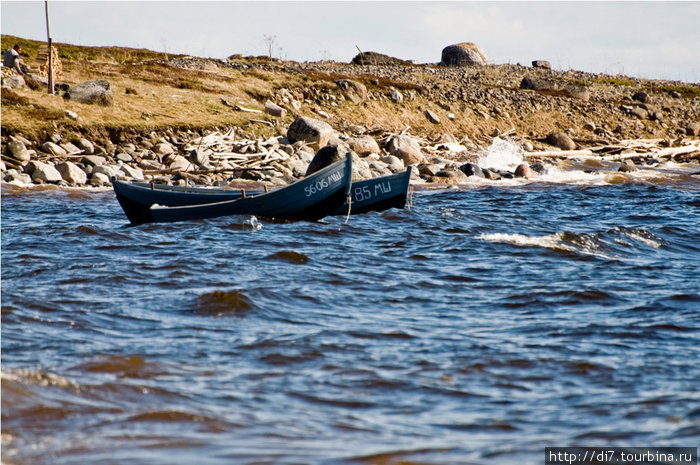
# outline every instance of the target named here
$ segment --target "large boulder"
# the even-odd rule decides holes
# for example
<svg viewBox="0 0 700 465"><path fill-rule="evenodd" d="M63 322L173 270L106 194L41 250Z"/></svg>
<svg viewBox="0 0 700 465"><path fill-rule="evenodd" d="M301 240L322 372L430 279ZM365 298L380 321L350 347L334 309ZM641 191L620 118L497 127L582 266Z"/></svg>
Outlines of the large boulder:
<svg viewBox="0 0 700 465"><path fill-rule="evenodd" d="M353 80L347 79L343 79L335 81L336 85L340 88L344 96L349 100L356 104L363 102L367 97L367 88L361 83Z"/></svg>
<svg viewBox="0 0 700 465"><path fill-rule="evenodd" d="M63 96L66 98L87 104L96 104L106 106L111 106L113 103L113 97L109 82L105 80L96 80L82 83L70 88L70 90Z"/></svg>
<svg viewBox="0 0 700 465"><path fill-rule="evenodd" d="M293 122L289 127L287 131L287 138L292 142L302 141L307 143L317 151L327 144L334 132L332 127L328 123L309 117L300 117Z"/></svg>
<svg viewBox="0 0 700 465"><path fill-rule="evenodd" d="M353 58L351 62L352 64L361 65L388 66L403 65L405 66L413 64L411 62L375 52L370 51L368 52L361 52Z"/></svg>
<svg viewBox="0 0 700 465"><path fill-rule="evenodd" d="M532 67L535 68L539 68L544 69L551 70L551 64L549 61L543 60L536 60L532 61Z"/></svg>
<svg viewBox="0 0 700 465"><path fill-rule="evenodd" d="M546 142L549 144L559 148L563 150L572 150L576 149L576 144L565 132L559 131L554 131L546 136Z"/></svg>
<svg viewBox="0 0 700 465"><path fill-rule="evenodd" d="M19 75L9 76L10 77L3 78L2 82L2 86L11 89L18 89L24 87L26 84L25 79Z"/></svg>
<svg viewBox="0 0 700 465"><path fill-rule="evenodd" d="M442 64L449 66L477 66L486 65L487 61L484 53L476 44L469 42L464 42L445 47L442 51Z"/></svg>
<svg viewBox="0 0 700 465"><path fill-rule="evenodd" d="M355 152L361 156L365 156L374 153L378 154L380 151L379 145L373 137L368 135L362 136L348 139L348 143L351 149Z"/></svg>
<svg viewBox="0 0 700 465"><path fill-rule="evenodd" d="M26 148L25 144L20 141L16 140L11 140L8 144L8 148L12 157L16 160L21 162L25 162L29 161L31 157L28 150Z"/></svg>
<svg viewBox="0 0 700 465"><path fill-rule="evenodd" d="M391 138L386 145L386 150L391 154L402 160L405 166L421 163L424 163L425 160L418 143L408 135L398 135Z"/></svg>
<svg viewBox="0 0 700 465"><path fill-rule="evenodd" d="M87 180L87 174L75 164L69 161L67 161L57 165L56 168L61 175L63 180L73 185L81 185L86 184Z"/></svg>
<svg viewBox="0 0 700 465"><path fill-rule="evenodd" d="M32 180L39 183L57 183L63 180L63 179L59 171L52 165L38 161L30 161L25 170L26 172L31 174Z"/></svg>
<svg viewBox="0 0 700 465"><path fill-rule="evenodd" d="M326 145L318 151L308 166L305 175L308 176L334 163L343 159L346 152L345 151L343 146L333 145Z"/></svg>

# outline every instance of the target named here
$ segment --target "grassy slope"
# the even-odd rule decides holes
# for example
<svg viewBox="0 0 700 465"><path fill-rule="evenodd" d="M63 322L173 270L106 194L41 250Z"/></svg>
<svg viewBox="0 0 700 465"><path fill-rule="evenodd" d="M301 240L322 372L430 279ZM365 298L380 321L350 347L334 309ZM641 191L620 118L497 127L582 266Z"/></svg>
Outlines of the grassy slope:
<svg viewBox="0 0 700 465"><path fill-rule="evenodd" d="M21 133L30 139L41 140L56 131L117 136L121 133L144 132L172 127L198 129L227 126L239 126L252 133L275 134L277 129L250 122L251 118L271 121L281 128L286 128L296 116L291 113L280 119L265 115L236 112L222 103L222 99L260 110L268 98L274 99L276 89L285 88L300 92L311 88L339 95L333 80L343 76L311 70L305 74L285 72L283 63L275 64L266 70L256 68L243 71L222 67L206 71L178 68L163 63L165 54L147 50L116 47L85 47L56 43L63 66L63 81L71 85L94 79L105 79L111 83L115 105L108 107L82 104L26 87L11 93L2 92L2 135ZM358 106L342 100L336 106L305 104L300 111L301 115L314 116L313 108L321 109L330 114L330 122L337 130L354 123L369 127L377 123L387 130L401 131L410 125L412 133L429 135L447 133L474 138L497 130L506 131L515 127L520 134L533 130L539 134L553 129L583 126L586 113L569 111L569 102L535 112L527 111L516 113L509 107L504 108L513 114L506 117L483 118L475 112L478 102L451 106L457 117L453 122L443 117L441 125L435 126L428 122L423 114L424 109L431 109L441 114L446 114L424 91L414 100L397 106L389 100L369 100ZM380 78L372 83L372 76L351 76L367 85L370 90L380 90L385 95L390 84L405 90L419 88L448 88L456 83L443 80L419 67L414 67L413 84ZM517 89L519 82L512 74L509 82L501 81L502 72L497 66L481 69L482 79L495 83L482 86L492 88ZM42 43L10 36L2 36L2 50L20 42L30 63ZM636 81L627 80L618 82L588 82L589 85L615 87L641 85ZM610 126L616 124L617 115L599 113L599 122L610 118ZM72 110L80 116L76 122L65 115L63 110ZM682 92L700 93L695 86L679 86ZM260 62L259 59L241 58L242 63Z"/></svg>

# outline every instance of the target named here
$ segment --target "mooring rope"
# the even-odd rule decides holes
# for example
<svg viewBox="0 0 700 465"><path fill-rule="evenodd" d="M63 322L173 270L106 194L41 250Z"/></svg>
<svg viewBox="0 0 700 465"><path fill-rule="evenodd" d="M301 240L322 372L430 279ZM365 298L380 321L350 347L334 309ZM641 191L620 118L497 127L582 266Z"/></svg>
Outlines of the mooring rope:
<svg viewBox="0 0 700 465"><path fill-rule="evenodd" d="M350 193L348 193L347 198L347 202L348 206L346 218L344 224L347 224L350 218L352 205L352 194Z"/></svg>

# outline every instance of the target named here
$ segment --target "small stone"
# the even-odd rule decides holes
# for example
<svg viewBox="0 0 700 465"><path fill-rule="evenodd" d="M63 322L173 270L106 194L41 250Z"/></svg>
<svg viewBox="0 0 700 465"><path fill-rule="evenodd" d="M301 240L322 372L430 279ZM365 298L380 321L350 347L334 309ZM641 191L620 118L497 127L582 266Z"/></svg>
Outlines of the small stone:
<svg viewBox="0 0 700 465"><path fill-rule="evenodd" d="M70 142L66 142L68 143L60 144L60 145L66 152L67 154L72 155L78 154L82 152L82 150L72 143Z"/></svg>
<svg viewBox="0 0 700 465"><path fill-rule="evenodd" d="M105 157L94 155L87 155L81 159L82 163L92 166L99 166L105 164L106 160Z"/></svg>
<svg viewBox="0 0 700 465"><path fill-rule="evenodd" d="M459 167L459 170L463 172L467 176L474 176L482 178L486 177L485 176L483 170L477 165L473 163L465 163Z"/></svg>
<svg viewBox="0 0 700 465"><path fill-rule="evenodd" d="M77 146L81 149L82 149L84 153L89 154L93 154L94 152L94 146L88 139L84 138L80 138L77 142Z"/></svg>
<svg viewBox="0 0 700 465"><path fill-rule="evenodd" d="M514 174L515 177L521 177L527 179L532 179L538 177L538 173L531 168L526 164L521 164L516 167Z"/></svg>
<svg viewBox="0 0 700 465"><path fill-rule="evenodd" d="M627 160L622 161L620 166L618 170L620 172L631 172L638 171L637 167L632 160L627 159Z"/></svg>
<svg viewBox="0 0 700 465"><path fill-rule="evenodd" d="M395 172L399 172L405 170L405 166L402 160L397 157L392 155L389 155L381 159L388 167L391 171Z"/></svg>
<svg viewBox="0 0 700 465"><path fill-rule="evenodd" d="M389 92L390 99L395 103L400 104L402 104L404 99L403 96L400 91L393 87L390 87Z"/></svg>
<svg viewBox="0 0 700 465"><path fill-rule="evenodd" d="M632 97L633 100L643 103L647 104L651 102L651 99L647 93L642 91L640 91L635 93Z"/></svg>
<svg viewBox="0 0 700 465"><path fill-rule="evenodd" d="M128 154L133 155L136 150L136 146L134 144L130 143L126 143L121 145L121 149Z"/></svg>
<svg viewBox="0 0 700 465"><path fill-rule="evenodd" d="M700 123L696 122L687 125L686 130L686 134L689 136L699 136L700 134Z"/></svg>
<svg viewBox="0 0 700 465"><path fill-rule="evenodd" d="M345 152L342 148L336 145L327 145L322 147L314 157L308 166L305 175L306 177L330 165L343 159Z"/></svg>
<svg viewBox="0 0 700 465"><path fill-rule="evenodd" d="M102 186L111 184L110 177L102 173L93 173L90 178L89 184L95 186Z"/></svg>
<svg viewBox="0 0 700 465"><path fill-rule="evenodd" d="M434 124L440 124L440 120L438 116L433 112L430 110L425 110L424 114L429 121Z"/></svg>
<svg viewBox="0 0 700 465"><path fill-rule="evenodd" d="M114 177L120 177L121 173L120 167L111 165L104 164L102 165L96 166L93 168L92 175L98 174L102 174L106 176L108 180Z"/></svg>
<svg viewBox="0 0 700 465"><path fill-rule="evenodd" d="M346 98L356 104L358 104L362 102L366 99L368 94L367 89L363 84L353 80L347 79L343 79L335 81L336 85L340 88Z"/></svg>
<svg viewBox="0 0 700 465"><path fill-rule="evenodd" d="M25 86L26 82L24 78L18 74L14 76L10 76L2 79L2 86L6 88L13 89L19 89Z"/></svg>
<svg viewBox="0 0 700 465"><path fill-rule="evenodd" d="M468 181L468 177L460 170L456 169L444 169L435 174L433 181L440 183L459 184L464 183Z"/></svg>
<svg viewBox="0 0 700 465"><path fill-rule="evenodd" d="M64 110L64 114L68 117L74 120L76 120L80 117L79 116L77 113L70 110Z"/></svg>
<svg viewBox="0 0 700 465"><path fill-rule="evenodd" d="M439 172L444 169L444 165L440 164L432 163L426 163L424 164L419 164L417 167L420 175L430 177L435 176Z"/></svg>
<svg viewBox="0 0 700 465"><path fill-rule="evenodd" d="M174 149L170 143L166 142L160 142L153 147L153 152L159 155L168 155L174 153Z"/></svg>
<svg viewBox="0 0 700 465"><path fill-rule="evenodd" d="M193 171L195 168L193 164L183 156L175 154L176 155L170 154L164 162L167 167L174 170L181 171Z"/></svg>
<svg viewBox="0 0 700 465"><path fill-rule="evenodd" d="M491 180L497 180L501 179L501 177L497 172L490 169L484 168L482 171L485 178Z"/></svg>
<svg viewBox="0 0 700 465"><path fill-rule="evenodd" d="M115 158L120 161L125 162L123 163L128 163L133 161L133 157L127 153L121 152L122 153L118 153Z"/></svg>
<svg viewBox="0 0 700 465"><path fill-rule="evenodd" d="M129 178L139 181L143 181L144 177L143 173L141 169L132 167L128 165L122 165L119 170Z"/></svg>
<svg viewBox="0 0 700 465"><path fill-rule="evenodd" d="M278 105L268 100L265 104L265 111L266 113L276 117L282 117L286 116L286 110Z"/></svg>
<svg viewBox="0 0 700 465"><path fill-rule="evenodd" d="M65 150L56 143L52 142L47 142L42 145L42 149L45 153L49 153L53 155L61 156L62 155L66 155L67 153Z"/></svg>

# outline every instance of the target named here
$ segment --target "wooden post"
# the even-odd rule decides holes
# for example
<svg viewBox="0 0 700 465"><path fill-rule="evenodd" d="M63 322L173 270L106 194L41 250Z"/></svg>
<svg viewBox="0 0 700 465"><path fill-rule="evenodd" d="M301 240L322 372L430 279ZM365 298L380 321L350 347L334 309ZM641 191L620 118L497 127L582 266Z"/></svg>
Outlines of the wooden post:
<svg viewBox="0 0 700 465"><path fill-rule="evenodd" d="M52 44L52 40L50 34L49 12L48 1L49 0L45 0L46 26L47 32L48 54L48 68L48 93L54 95L54 81Z"/></svg>

